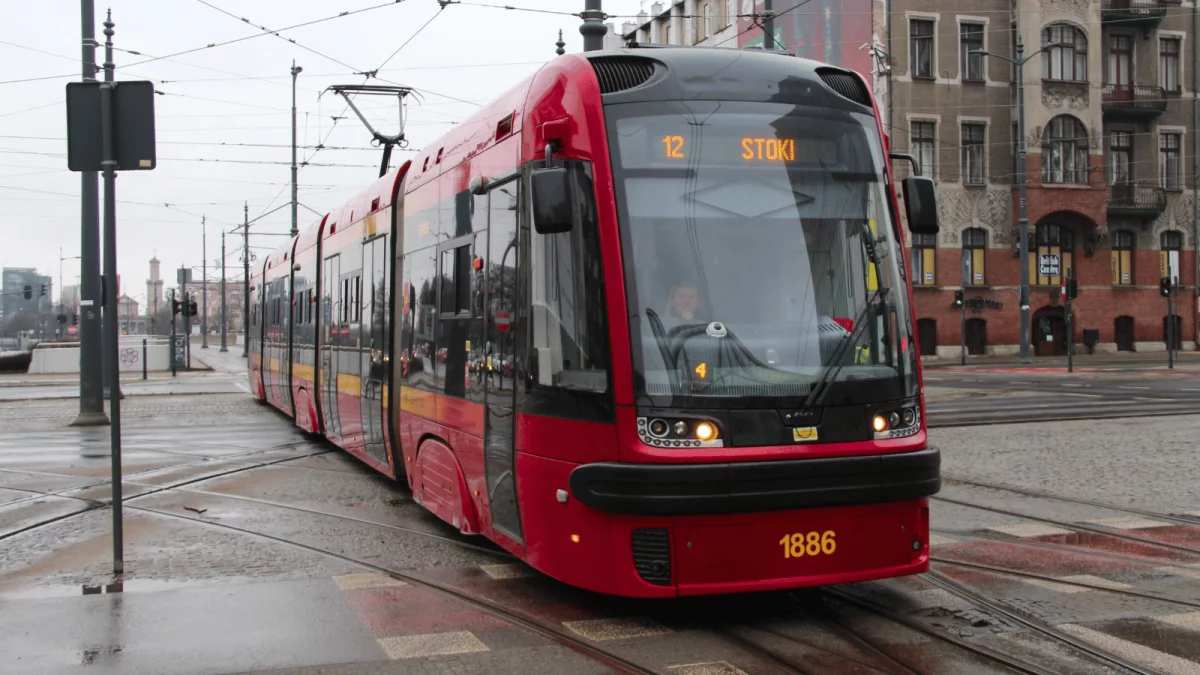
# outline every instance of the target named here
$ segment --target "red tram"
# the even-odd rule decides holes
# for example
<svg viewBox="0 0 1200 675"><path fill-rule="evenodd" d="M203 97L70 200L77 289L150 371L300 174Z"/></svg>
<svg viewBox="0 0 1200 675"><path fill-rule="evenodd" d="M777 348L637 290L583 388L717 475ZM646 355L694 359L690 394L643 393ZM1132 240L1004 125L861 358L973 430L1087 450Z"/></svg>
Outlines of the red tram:
<svg viewBox="0 0 1200 675"><path fill-rule="evenodd" d="M929 567L927 497L940 489L940 453L927 445L922 389L894 179L878 112L860 75L779 54L716 49L632 48L560 57L270 256L252 276L250 379L253 393L390 477L408 482L417 501L462 532L483 534L537 569L572 585L615 595L657 597L826 585L917 573ZM914 176L902 180L909 228L918 234L938 231L931 180Z"/></svg>

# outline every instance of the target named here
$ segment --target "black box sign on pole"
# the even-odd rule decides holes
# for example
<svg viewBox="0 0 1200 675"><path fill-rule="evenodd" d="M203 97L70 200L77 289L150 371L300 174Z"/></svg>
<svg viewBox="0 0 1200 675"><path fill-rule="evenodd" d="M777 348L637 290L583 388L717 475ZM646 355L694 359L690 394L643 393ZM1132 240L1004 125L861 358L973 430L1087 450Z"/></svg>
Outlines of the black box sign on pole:
<svg viewBox="0 0 1200 675"><path fill-rule="evenodd" d="M113 137L115 157L118 171L152 170L156 168L156 145L153 83L146 81L113 82ZM68 168L72 171L101 171L103 130L100 109L100 82L73 82L67 84Z"/></svg>

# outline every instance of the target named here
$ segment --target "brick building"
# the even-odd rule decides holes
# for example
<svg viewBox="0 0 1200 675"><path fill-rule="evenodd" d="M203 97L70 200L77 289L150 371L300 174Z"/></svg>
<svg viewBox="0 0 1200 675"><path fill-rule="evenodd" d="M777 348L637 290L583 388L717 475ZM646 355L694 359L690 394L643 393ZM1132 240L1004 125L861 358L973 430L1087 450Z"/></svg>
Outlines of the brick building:
<svg viewBox="0 0 1200 675"><path fill-rule="evenodd" d="M963 336L954 291L989 302L969 310L965 339L971 353L1015 353L1019 340L1018 179L1015 68L1004 60L969 53L978 49L1013 57L1019 34L1026 57L1047 44L1057 45L1033 56L1024 68L1031 284L1031 336L1035 355L1064 353L1065 327L1060 275L1039 275L1038 259L1049 255L1078 280L1079 296L1073 303L1075 342L1082 343L1086 331L1099 337L1098 351L1165 349L1166 303L1158 288L1168 265L1183 287L1175 314L1183 349L1196 348L1195 239L1192 110L1192 8L1165 0L971 0L946 11L928 0L897 0L890 3L890 124L894 148L910 150L938 184L942 231L938 237L914 238L911 254L919 337L923 353L958 354Z"/></svg>

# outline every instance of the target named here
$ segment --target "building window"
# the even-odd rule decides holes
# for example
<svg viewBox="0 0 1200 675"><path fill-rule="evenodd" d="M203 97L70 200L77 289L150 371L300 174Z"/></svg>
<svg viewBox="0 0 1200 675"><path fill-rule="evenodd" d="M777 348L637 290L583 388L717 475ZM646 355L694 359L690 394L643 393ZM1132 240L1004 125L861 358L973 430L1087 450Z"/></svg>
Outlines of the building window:
<svg viewBox="0 0 1200 675"><path fill-rule="evenodd" d="M1133 182L1132 169L1132 134L1128 131L1115 131L1110 132L1110 169L1109 184L1124 189Z"/></svg>
<svg viewBox="0 0 1200 675"><path fill-rule="evenodd" d="M921 175L930 177L934 176L935 162L935 136L936 124L932 122L911 122L911 140L910 145L912 154L917 158Z"/></svg>
<svg viewBox="0 0 1200 675"><path fill-rule="evenodd" d="M1177 93L1181 90L1179 72L1181 44L1181 40L1177 38L1163 38L1159 40L1160 49L1159 72L1159 86L1168 92Z"/></svg>
<svg viewBox="0 0 1200 675"><path fill-rule="evenodd" d="M1169 276L1175 278L1175 283L1179 284L1180 270L1180 253L1182 249L1183 237L1182 233L1177 231L1167 231L1162 233L1160 240L1161 247L1160 264L1160 278Z"/></svg>
<svg viewBox="0 0 1200 675"><path fill-rule="evenodd" d="M1064 81L1087 81L1086 65L1087 59L1087 39L1083 31L1070 25L1059 24L1046 27L1042 33L1042 45L1057 44L1062 46L1051 47L1043 53L1043 62L1042 75L1044 79Z"/></svg>
<svg viewBox="0 0 1200 675"><path fill-rule="evenodd" d="M1052 119L1043 132L1042 160L1043 164L1043 182L1058 184L1088 184L1088 141L1086 128L1075 118L1064 114Z"/></svg>
<svg viewBox="0 0 1200 675"><path fill-rule="evenodd" d="M910 21L910 68L912 77L934 77L934 21L914 19Z"/></svg>
<svg viewBox="0 0 1200 675"><path fill-rule="evenodd" d="M1132 266L1133 262L1134 236L1129 231L1119 230L1112 233L1112 285L1116 286L1125 285L1132 285L1134 281Z"/></svg>
<svg viewBox="0 0 1200 675"><path fill-rule="evenodd" d="M1181 180L1181 157L1180 153L1181 143L1181 135L1177 133L1162 133L1160 137L1160 159L1159 163L1160 187L1170 190L1178 190L1182 189Z"/></svg>
<svg viewBox="0 0 1200 675"><path fill-rule="evenodd" d="M712 34L713 30L713 9L711 0L702 4L700 8L700 15L698 20L697 35L697 42L702 41Z"/></svg>
<svg viewBox="0 0 1200 675"><path fill-rule="evenodd" d="M1031 284L1041 286L1059 286L1062 278L1058 275L1040 275L1039 270L1039 261L1044 256L1057 256L1059 260L1059 266L1060 274L1068 274L1073 266L1074 232L1065 226L1054 224L1042 224L1037 227L1036 236L1036 247L1031 253L1029 263Z"/></svg>
<svg viewBox="0 0 1200 675"><path fill-rule="evenodd" d="M1132 82L1133 38L1128 35L1109 35L1109 42L1107 78L1107 83L1113 86L1115 96L1128 100L1132 99Z"/></svg>
<svg viewBox="0 0 1200 675"><path fill-rule="evenodd" d="M962 174L964 185L981 185L985 184L984 171L985 125L980 123L968 123L962 125L961 132L962 158Z"/></svg>
<svg viewBox="0 0 1200 675"><path fill-rule="evenodd" d="M986 284L985 269L985 254L987 238L987 234L985 230L978 228L971 228L963 231L962 239L963 245L963 279L964 285L982 285Z"/></svg>
<svg viewBox="0 0 1200 675"><path fill-rule="evenodd" d="M966 81L984 81L984 73L983 68L984 58L983 54L974 54L970 52L984 49L984 24L964 23L960 25L960 58L961 80Z"/></svg>
<svg viewBox="0 0 1200 675"><path fill-rule="evenodd" d="M913 272L912 277L914 285L925 286L935 286L936 235L930 234L912 234L912 262Z"/></svg>

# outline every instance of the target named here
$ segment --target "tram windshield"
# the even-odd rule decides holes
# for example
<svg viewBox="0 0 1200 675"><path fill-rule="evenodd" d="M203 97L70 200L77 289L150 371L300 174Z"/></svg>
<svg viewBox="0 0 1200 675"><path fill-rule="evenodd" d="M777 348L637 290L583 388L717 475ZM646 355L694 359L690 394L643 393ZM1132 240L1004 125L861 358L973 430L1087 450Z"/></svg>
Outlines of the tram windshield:
<svg viewBox="0 0 1200 675"><path fill-rule="evenodd" d="M901 256L883 170L884 154L874 118L866 114L782 104L709 101L666 101L606 106L623 247L638 403L684 407L777 407L818 403L823 405L888 400L915 394L915 360Z"/></svg>

